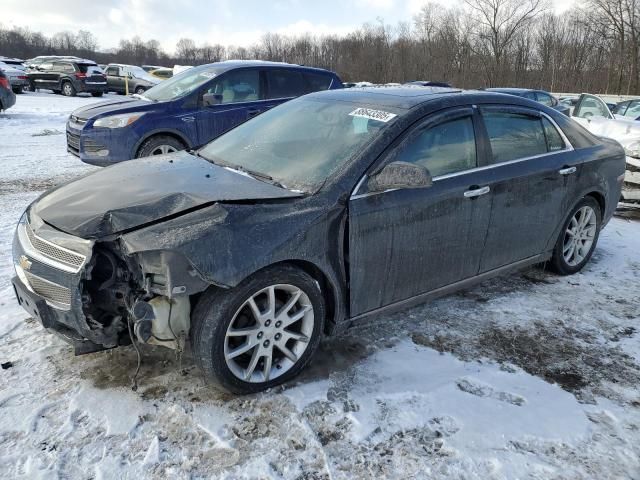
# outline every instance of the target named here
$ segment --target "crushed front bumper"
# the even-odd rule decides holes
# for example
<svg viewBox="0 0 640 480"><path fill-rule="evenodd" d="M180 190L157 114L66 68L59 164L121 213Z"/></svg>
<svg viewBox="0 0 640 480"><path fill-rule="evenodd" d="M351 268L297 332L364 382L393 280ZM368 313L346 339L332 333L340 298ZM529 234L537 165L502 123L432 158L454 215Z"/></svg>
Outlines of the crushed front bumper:
<svg viewBox="0 0 640 480"><path fill-rule="evenodd" d="M73 346L75 355L79 355L96 352L107 349L107 347L93 342L85 338L70 326L76 325L79 320L72 311L64 311L56 309L50 306L44 298L33 292L24 284L17 275L12 280L15 294L18 302L32 317L40 322L44 328L60 337L68 343Z"/></svg>
<svg viewBox="0 0 640 480"><path fill-rule="evenodd" d="M103 330L90 328L83 311L81 286L85 269L93 248L93 241L85 240L58 231L37 219L31 224L23 218L17 226L13 242L13 258L16 274L12 281L18 302L31 316L39 321L46 328L59 334L74 345L77 353L85 353L117 346L117 338L107 338Z"/></svg>

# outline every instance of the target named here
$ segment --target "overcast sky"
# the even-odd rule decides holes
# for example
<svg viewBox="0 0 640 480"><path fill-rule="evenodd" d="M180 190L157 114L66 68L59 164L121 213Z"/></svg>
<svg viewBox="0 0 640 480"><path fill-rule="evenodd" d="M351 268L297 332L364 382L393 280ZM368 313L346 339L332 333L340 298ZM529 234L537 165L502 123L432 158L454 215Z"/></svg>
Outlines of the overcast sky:
<svg viewBox="0 0 640 480"><path fill-rule="evenodd" d="M25 26L48 35L65 30L90 30L98 39L100 49L116 47L120 39L139 35L143 40L158 39L167 52L172 52L178 39L184 37L192 38L199 44L204 42L246 46L255 42L267 31L290 34L313 33L343 33L351 31L366 22L373 22L379 17L389 24L410 20L427 0L138 0L1 0L1 23L5 26ZM575 0L553 0L554 5L559 12L569 7ZM452 4L459 0L439 0L444 4Z"/></svg>

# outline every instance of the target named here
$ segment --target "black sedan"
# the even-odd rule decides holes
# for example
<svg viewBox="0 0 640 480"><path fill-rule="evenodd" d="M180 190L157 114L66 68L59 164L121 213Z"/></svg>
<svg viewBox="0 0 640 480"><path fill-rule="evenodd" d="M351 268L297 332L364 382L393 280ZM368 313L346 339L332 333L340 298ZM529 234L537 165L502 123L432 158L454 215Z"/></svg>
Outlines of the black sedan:
<svg viewBox="0 0 640 480"><path fill-rule="evenodd" d="M563 115L536 102L514 96L421 87L335 90L308 95L276 107L232 130L199 150L124 162L54 189L33 202L20 220L14 240L15 287L19 303L46 327L67 336L79 354L140 341L181 350L190 341L194 357L206 376L232 392L254 392L291 380L310 360L322 335L337 334L356 321L365 321L375 314L402 309L500 274L544 262L561 275L577 273L589 262L601 229L612 216L620 193L625 167L625 152L616 142L595 137Z"/></svg>

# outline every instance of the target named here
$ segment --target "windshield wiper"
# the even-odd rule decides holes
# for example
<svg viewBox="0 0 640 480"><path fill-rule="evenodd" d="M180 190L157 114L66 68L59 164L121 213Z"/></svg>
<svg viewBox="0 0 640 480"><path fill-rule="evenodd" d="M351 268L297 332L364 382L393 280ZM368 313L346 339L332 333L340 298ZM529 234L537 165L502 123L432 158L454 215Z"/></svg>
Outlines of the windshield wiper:
<svg viewBox="0 0 640 480"><path fill-rule="evenodd" d="M193 154L208 161L213 164L219 166L224 167L241 172L245 173L259 180L270 184L283 189L288 189L285 186L276 180L271 176L267 174L246 168L246 167L228 162L222 160L217 158L215 159L201 155L198 151L194 151Z"/></svg>

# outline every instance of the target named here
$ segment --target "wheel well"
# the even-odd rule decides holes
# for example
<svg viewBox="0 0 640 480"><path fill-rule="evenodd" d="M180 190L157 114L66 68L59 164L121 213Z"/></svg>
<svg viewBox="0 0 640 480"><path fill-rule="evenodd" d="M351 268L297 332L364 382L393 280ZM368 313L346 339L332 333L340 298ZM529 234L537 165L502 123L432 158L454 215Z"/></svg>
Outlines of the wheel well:
<svg viewBox="0 0 640 480"><path fill-rule="evenodd" d="M605 212L605 200L603 195L598 192L592 192L588 194L585 196L590 196L594 198L598 203L600 207L602 216L604 216Z"/></svg>
<svg viewBox="0 0 640 480"><path fill-rule="evenodd" d="M185 148L189 147L188 143L179 135L172 132L166 131L162 131L160 132L156 132L143 139L139 144L136 150L135 155L137 159L141 149L146 142L151 139L155 137L161 136L165 136L173 138L181 143Z"/></svg>
<svg viewBox="0 0 640 480"><path fill-rule="evenodd" d="M318 282L322 293L326 303L326 308L327 318L331 323L335 323L336 301L336 294L332 285L325 273L312 263L304 260L290 260L281 262L271 265L267 268L277 265L289 264L295 266L309 275ZM324 333L328 333L332 330L331 325L326 322L324 329Z"/></svg>

